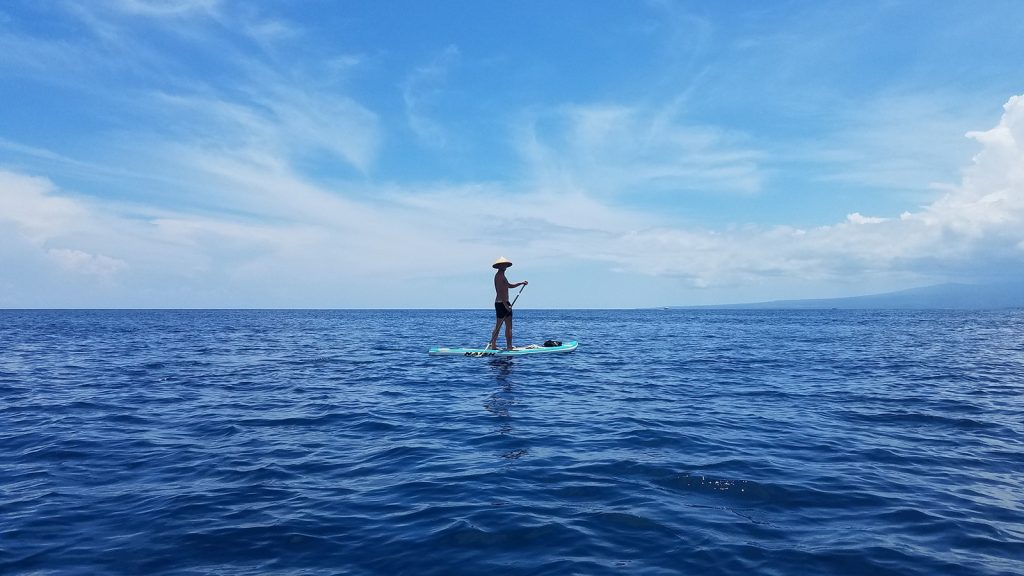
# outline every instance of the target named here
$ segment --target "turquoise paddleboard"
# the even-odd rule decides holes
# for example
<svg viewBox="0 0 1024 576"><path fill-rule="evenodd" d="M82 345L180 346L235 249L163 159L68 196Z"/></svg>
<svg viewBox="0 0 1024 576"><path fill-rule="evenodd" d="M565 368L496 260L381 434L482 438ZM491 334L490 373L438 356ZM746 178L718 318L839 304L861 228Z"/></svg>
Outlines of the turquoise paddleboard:
<svg viewBox="0 0 1024 576"><path fill-rule="evenodd" d="M515 356L550 353L565 352L571 352L576 349L578 345L578 341L570 341L557 346L543 346L533 345L525 347L518 347L511 350L498 349L462 348L433 347L429 351L429 355L447 355L478 356Z"/></svg>

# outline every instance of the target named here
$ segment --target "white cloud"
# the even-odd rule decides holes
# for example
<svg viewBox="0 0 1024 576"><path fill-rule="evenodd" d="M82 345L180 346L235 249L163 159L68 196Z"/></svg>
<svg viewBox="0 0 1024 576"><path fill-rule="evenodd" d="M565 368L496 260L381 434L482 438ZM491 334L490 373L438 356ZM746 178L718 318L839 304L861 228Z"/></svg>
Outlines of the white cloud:
<svg viewBox="0 0 1024 576"><path fill-rule="evenodd" d="M974 158L972 166L966 170L962 185L947 194L920 213L908 215L904 219L917 221L969 240L980 240L997 236L1018 237L1024 236L1024 137L1024 96L1014 96L1004 106L1004 113L998 125L991 130L969 132L967 136L979 142L983 148Z"/></svg>
<svg viewBox="0 0 1024 576"><path fill-rule="evenodd" d="M884 222L888 220L887 218L877 217L870 217L861 215L858 211L847 215L847 221L854 224L876 224Z"/></svg>
<svg viewBox="0 0 1024 576"><path fill-rule="evenodd" d="M60 270L108 279L128 265L121 259L66 246L92 242L88 239L103 231L109 222L98 214L86 203L61 194L49 180L0 170L0 226L13 235L7 237L11 240L20 239L25 247L56 265Z"/></svg>
<svg viewBox="0 0 1024 576"><path fill-rule="evenodd" d="M109 6L114 9L131 14L153 17L170 17L187 16L196 14L209 15L216 13L222 3L221 0L109 0Z"/></svg>
<svg viewBox="0 0 1024 576"><path fill-rule="evenodd" d="M189 187L209 191L217 201L206 215L125 206L75 198L43 179L0 170L0 225L16 231L45 260L61 270L117 281L126 287L145 286L152 299L142 305L163 305L169 298L153 291L158 283L212 305L233 305L230 294L247 294L247 305L363 302L411 279L459 276L502 253L537 266L561 267L573 262L593 262L625 273L676 278L695 288L761 286L798 281L876 283L880 278L904 282L953 277L963 272L998 274L1010 262L1024 262L1023 98L1013 98L997 128L970 134L982 147L959 185L921 210L890 218L850 213L844 222L814 228L735 226L717 230L678 228L654 215L627 211L580 186L563 188L552 182L519 189L497 184L412 186L360 184L363 201L353 200L346 188L330 188L310 181L279 160L184 148L168 160L180 167Z"/></svg>
<svg viewBox="0 0 1024 576"><path fill-rule="evenodd" d="M407 120L411 129L422 142L431 147L444 148L448 139L447 129L431 116L430 109L438 103L441 93L446 84L449 70L458 63L460 53L456 46L450 45L428 64L415 69L401 85Z"/></svg>
<svg viewBox="0 0 1024 576"><path fill-rule="evenodd" d="M897 219L867 217L852 212L846 222L812 229L745 227L721 231L701 231L670 229L648 229L618 236L601 246L601 256L627 270L655 275L674 275L688 279L693 286L731 285L784 275L808 279L823 279L878 274L918 274L920 278L953 277L966 272L997 277L1014 271L1003 269L1008 260L1024 264L1024 254L1019 248L1024 237L1024 96L1009 99L999 125L989 131L968 133L984 147L967 170L961 184L920 211L904 213Z"/></svg>
<svg viewBox="0 0 1024 576"><path fill-rule="evenodd" d="M106 278L125 268L127 264L122 260L103 255L91 254L80 250L51 248L47 250L47 255L63 269L67 271L97 276Z"/></svg>
<svg viewBox="0 0 1024 576"><path fill-rule="evenodd" d="M790 143L779 152L783 159L812 163L823 172L812 177L827 184L835 182L853 186L897 191L911 197L926 198L935 182L949 181L957 176L952 169L962 164L962 158L971 152L971 142L957 139L973 122L988 121L988 115L980 113L977 102L968 100L963 95L951 94L890 91L868 99L853 99L829 111L830 126L822 127L825 133L814 131L809 141Z"/></svg>
<svg viewBox="0 0 1024 576"><path fill-rule="evenodd" d="M215 95L159 95L156 104L175 109L176 125L194 133L185 135L185 146L201 145L216 152L231 150L234 154L272 159L277 162L324 151L362 173L369 171L375 161L381 138L376 115L353 100L342 96L321 94L289 88L284 78L264 78L248 87L252 100L228 99Z"/></svg>
<svg viewBox="0 0 1024 576"><path fill-rule="evenodd" d="M52 238L77 231L87 224L88 211L82 203L66 196L57 195L55 186L47 179L28 176L0 169L0 222L14 227L20 234L33 243L39 245Z"/></svg>
<svg viewBox="0 0 1024 576"><path fill-rule="evenodd" d="M567 106L553 114L537 116L526 121L519 139L520 149L540 181L579 185L590 193L602 196L659 192L691 192L696 191L750 194L760 191L763 177L760 161L762 154L747 143L743 135L730 133L714 126L688 125L677 118L673 110L647 110L630 106L608 105Z"/></svg>
<svg viewBox="0 0 1024 576"><path fill-rule="evenodd" d="M226 10L216 1L114 0L70 8L95 36L54 42L18 36L0 36L9 66L63 79L71 69L86 93L103 96L111 110L127 105L146 132L131 127L103 138L130 142L135 156L85 162L0 138L0 147L36 161L32 168L59 181L60 170L99 173L120 186L103 200L60 188L47 180L0 169L0 233L21 239L36 261L61 270L149 288L160 286L227 292L281 289L261 305L304 304L358 281L371 299L382 286L415 278L459 276L500 254L552 265L582 262L627 273L680 278L693 287L719 287L793 280L956 275L964 270L996 272L1008 261L1020 263L1024 245L1022 157L1024 103L1014 97L996 129L969 134L982 148L960 183L926 207L896 217L867 204L835 224L811 228L744 226L709 229L681 227L671 216L625 208L633 196L702 192L740 196L760 193L772 158L749 135L686 119L684 95L664 107L629 104L562 105L549 112L526 111L515 138L526 163L523 179L496 183L391 184L372 177L385 136L379 114L340 86L367 61L346 55L320 66L244 55L251 39L271 43L300 34L283 20L261 19L252 9ZM841 118L850 127L816 157L835 166L832 180L919 189L933 195L928 178L946 158L938 146L920 152L921 133L936 141L951 128L948 111L928 99L879 100ZM451 128L440 123L443 92L463 56L453 45L399 83L410 128L427 145L451 148ZM171 41L186 41L216 58L217 77L176 61L178 53L144 37L155 29ZM100 85L126 69L133 80L127 92ZM702 46L711 32L704 23L678 21L698 31ZM195 18L194 26L174 26L182 18ZM808 148L792 155L806 161Z"/></svg>

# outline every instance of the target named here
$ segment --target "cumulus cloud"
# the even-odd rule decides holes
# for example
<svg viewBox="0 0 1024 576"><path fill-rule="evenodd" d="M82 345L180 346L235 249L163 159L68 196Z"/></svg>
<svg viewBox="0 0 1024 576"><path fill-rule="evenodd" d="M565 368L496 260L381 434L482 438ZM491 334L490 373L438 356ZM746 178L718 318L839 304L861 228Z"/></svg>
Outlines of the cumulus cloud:
<svg viewBox="0 0 1024 576"><path fill-rule="evenodd" d="M80 249L66 247L79 242L90 242L86 238L105 228L104 219L85 203L62 194L49 180L0 170L0 227L12 238L21 240L35 252L43 256L63 271L105 278L109 278L127 266L125 261L102 254L91 253Z"/></svg>
<svg viewBox="0 0 1024 576"><path fill-rule="evenodd" d="M921 213L907 215L906 220L915 220L972 239L1001 235L1024 236L1021 220L1024 215L1024 96L1014 96L1004 106L1004 113L998 125L989 131L970 131L967 135L983 146L966 172L962 185L931 205Z"/></svg>
<svg viewBox="0 0 1024 576"><path fill-rule="evenodd" d="M30 242L39 245L52 238L78 230L86 224L88 210L82 203L71 198L57 194L56 187L48 179L29 176L0 169L0 222L13 227Z"/></svg>

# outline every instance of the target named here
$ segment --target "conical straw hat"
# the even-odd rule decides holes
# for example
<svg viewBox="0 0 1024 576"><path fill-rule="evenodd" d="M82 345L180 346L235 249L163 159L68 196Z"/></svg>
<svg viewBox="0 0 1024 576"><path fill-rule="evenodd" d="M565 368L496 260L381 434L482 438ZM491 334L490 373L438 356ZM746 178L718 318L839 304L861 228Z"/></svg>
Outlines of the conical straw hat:
<svg viewBox="0 0 1024 576"><path fill-rule="evenodd" d="M504 257L501 257L496 260L492 266L494 268L506 267L512 266L512 262Z"/></svg>

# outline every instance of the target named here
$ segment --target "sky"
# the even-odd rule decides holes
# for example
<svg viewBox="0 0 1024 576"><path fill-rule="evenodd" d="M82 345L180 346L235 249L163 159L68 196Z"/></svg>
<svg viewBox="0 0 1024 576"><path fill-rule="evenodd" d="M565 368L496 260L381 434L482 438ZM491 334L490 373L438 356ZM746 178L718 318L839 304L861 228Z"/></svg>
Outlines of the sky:
<svg viewBox="0 0 1024 576"><path fill-rule="evenodd" d="M859 295L946 282L988 283L1024 280L1024 3L1014 0L975 2L887 1L529 1L515 2L270 0L256 3L231 0L10 0L0 4L0 308L491 308L493 263L501 255L513 261L509 279L530 281L518 308L634 308Z"/></svg>

